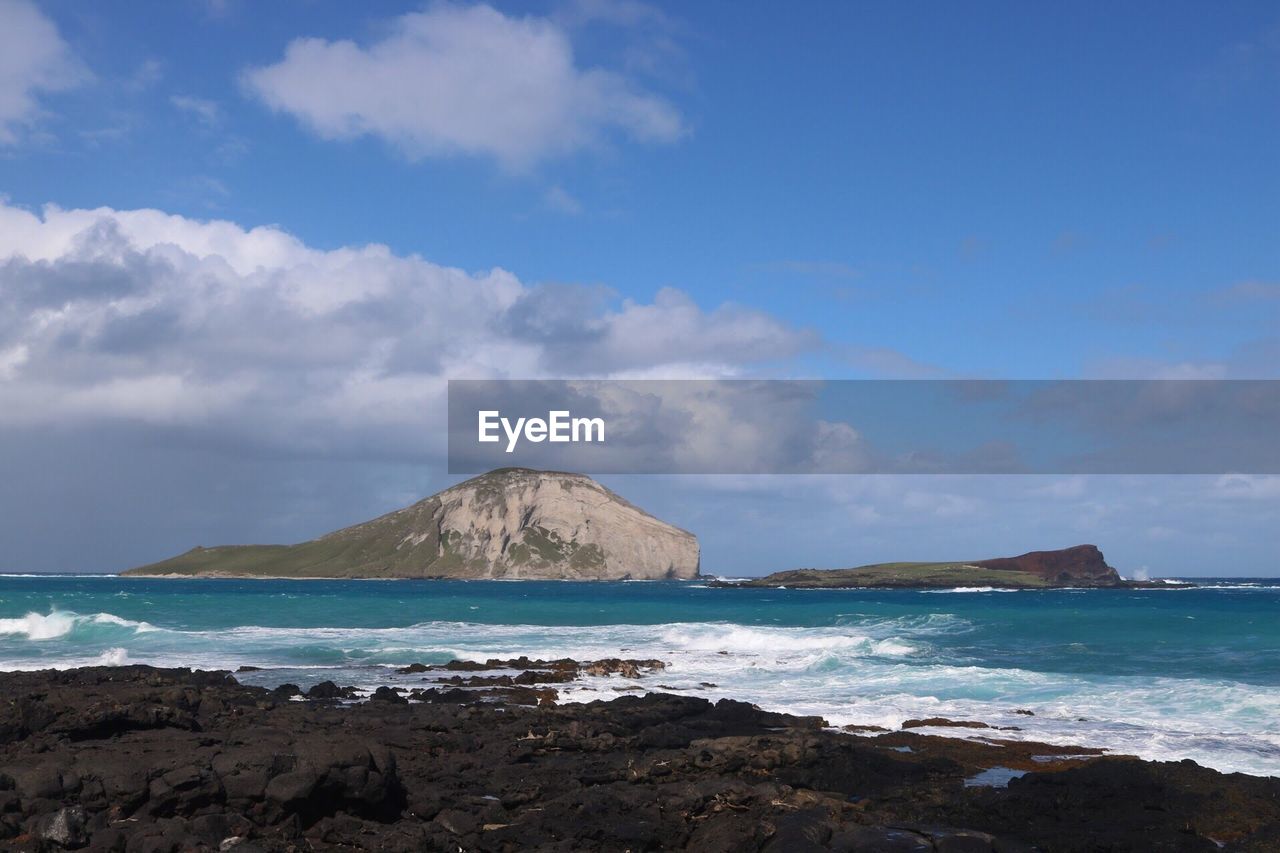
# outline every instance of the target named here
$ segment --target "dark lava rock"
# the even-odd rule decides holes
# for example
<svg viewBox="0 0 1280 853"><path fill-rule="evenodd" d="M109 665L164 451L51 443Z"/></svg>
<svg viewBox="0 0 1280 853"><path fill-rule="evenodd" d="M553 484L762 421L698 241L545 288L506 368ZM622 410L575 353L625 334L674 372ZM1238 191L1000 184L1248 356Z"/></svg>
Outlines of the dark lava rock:
<svg viewBox="0 0 1280 853"><path fill-rule="evenodd" d="M370 701L379 701L403 704L407 704L408 700L403 697L394 689L387 686L379 686L370 697Z"/></svg>
<svg viewBox="0 0 1280 853"><path fill-rule="evenodd" d="M332 699L339 698L343 693L336 683L327 680L319 683L307 690L305 695L309 698L316 699Z"/></svg>
<svg viewBox="0 0 1280 853"><path fill-rule="evenodd" d="M85 810L79 806L63 807L52 814L46 815L39 819L35 836L63 848L77 848L85 846L89 841L89 833L87 827L88 820Z"/></svg>
<svg viewBox="0 0 1280 853"><path fill-rule="evenodd" d="M315 685L305 692L305 697L312 699L356 699L358 695L354 687L340 687L332 681L326 680Z"/></svg>
<svg viewBox="0 0 1280 853"><path fill-rule="evenodd" d="M396 671L401 674L413 674L426 672L429 668L425 664L419 663L414 663L405 667L396 669Z"/></svg>
<svg viewBox="0 0 1280 853"><path fill-rule="evenodd" d="M905 729L925 727L943 727L976 728L985 729L993 727L988 724L980 721L958 720L953 720L946 718L934 717L922 719L910 719L903 722L901 728Z"/></svg>
<svg viewBox="0 0 1280 853"><path fill-rule="evenodd" d="M166 851L440 850L495 851L695 850L700 851L927 851L1276 850L1280 834L1280 780L1217 773L1189 762L1157 763L1110 757L1067 760L1088 750L1011 741L977 742L899 732L857 737L827 730L822 720L761 711L748 703L656 693L564 706L521 695L555 689L521 684L415 689L412 702L384 687L369 702L271 701L279 693L237 684L225 674L126 667L0 675L0 848L21 850ZM1004 788L965 788L964 779L998 765L1028 772ZM514 672L577 671L561 662L520 662ZM330 683L308 691L339 699L347 692Z"/></svg>
<svg viewBox="0 0 1280 853"><path fill-rule="evenodd" d="M582 665L581 670L582 674L595 676L617 674L630 678L636 678L648 672L665 669L665 663L659 660L628 660L612 658L590 662Z"/></svg>

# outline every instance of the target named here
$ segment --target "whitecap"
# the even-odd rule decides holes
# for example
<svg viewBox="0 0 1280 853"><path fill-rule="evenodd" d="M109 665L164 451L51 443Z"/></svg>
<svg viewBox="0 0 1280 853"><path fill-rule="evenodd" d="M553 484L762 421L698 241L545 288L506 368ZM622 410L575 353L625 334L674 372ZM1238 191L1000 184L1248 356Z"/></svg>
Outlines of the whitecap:
<svg viewBox="0 0 1280 853"><path fill-rule="evenodd" d="M127 649L116 647L107 650L100 655L97 660L97 665L106 666L121 666L126 665L130 662L128 656Z"/></svg>
<svg viewBox="0 0 1280 853"><path fill-rule="evenodd" d="M1020 590L1013 588L1001 588L989 586L980 586L976 587L959 587L943 589L937 589L921 590L921 592L937 594L946 593L986 593L999 592L1004 593L1019 592Z"/></svg>
<svg viewBox="0 0 1280 853"><path fill-rule="evenodd" d="M55 611L47 615L31 612L27 613L24 617L0 619L0 635L25 635L28 640L45 640L60 637L69 633L75 627L76 614Z"/></svg>
<svg viewBox="0 0 1280 853"><path fill-rule="evenodd" d="M0 635L17 635L33 641L51 640L67 636L82 626L93 625L107 625L132 629L138 633L159 630L148 623L125 619L109 613L99 613L88 616L83 616L70 611L55 611L45 614L29 611L24 617L0 619Z"/></svg>

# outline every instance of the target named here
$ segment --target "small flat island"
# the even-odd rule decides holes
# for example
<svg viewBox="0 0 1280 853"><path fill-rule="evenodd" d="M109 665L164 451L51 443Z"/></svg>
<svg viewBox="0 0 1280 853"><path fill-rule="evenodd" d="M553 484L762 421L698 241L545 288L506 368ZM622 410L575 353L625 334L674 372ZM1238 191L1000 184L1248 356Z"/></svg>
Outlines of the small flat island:
<svg viewBox="0 0 1280 853"><path fill-rule="evenodd" d="M984 587L1014 589L1087 588L1166 588L1170 586L1192 586L1182 582L1125 580L1106 560L1096 545L1084 544L1064 549L1030 552L1019 556L972 561L928 562L891 562L840 569L799 569L774 573L764 577L738 581L713 581L712 585L723 587L764 587L797 589L848 588L979 588Z"/></svg>

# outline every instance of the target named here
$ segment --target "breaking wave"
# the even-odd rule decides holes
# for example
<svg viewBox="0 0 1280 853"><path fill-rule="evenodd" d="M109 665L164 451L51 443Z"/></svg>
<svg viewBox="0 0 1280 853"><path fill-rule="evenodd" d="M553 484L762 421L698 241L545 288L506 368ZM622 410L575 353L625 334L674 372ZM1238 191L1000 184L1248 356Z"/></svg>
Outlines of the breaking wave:
<svg viewBox="0 0 1280 853"><path fill-rule="evenodd" d="M30 612L19 618L0 618L0 635L18 635L34 641L55 639L74 634L87 634L102 626L127 629L134 632L142 632L156 630L149 623L129 620L104 612L83 616L72 612L54 611L48 614Z"/></svg>
<svg viewBox="0 0 1280 853"><path fill-rule="evenodd" d="M1019 592L1020 590L1013 588L1000 588L988 586L980 586L978 587L956 587L952 588L923 590L921 592L933 594L962 593L985 593L998 592L1002 593Z"/></svg>

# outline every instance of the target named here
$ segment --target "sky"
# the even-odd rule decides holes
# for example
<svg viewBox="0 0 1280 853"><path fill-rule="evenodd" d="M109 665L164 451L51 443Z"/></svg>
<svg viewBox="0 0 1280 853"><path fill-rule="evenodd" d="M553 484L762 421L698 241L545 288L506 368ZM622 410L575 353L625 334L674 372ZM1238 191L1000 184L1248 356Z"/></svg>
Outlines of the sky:
<svg viewBox="0 0 1280 853"><path fill-rule="evenodd" d="M200 544L298 541L397 507L452 483L442 457L446 378L1280 378L1280 14L1273 3L984 4L668 4L595 0L527 4L0 1L0 571L115 571ZM1279 575L1280 479L1242 473L1205 477L602 477L651 512L700 534L705 571L729 575L895 559L974 558L1094 541L1125 574Z"/></svg>

